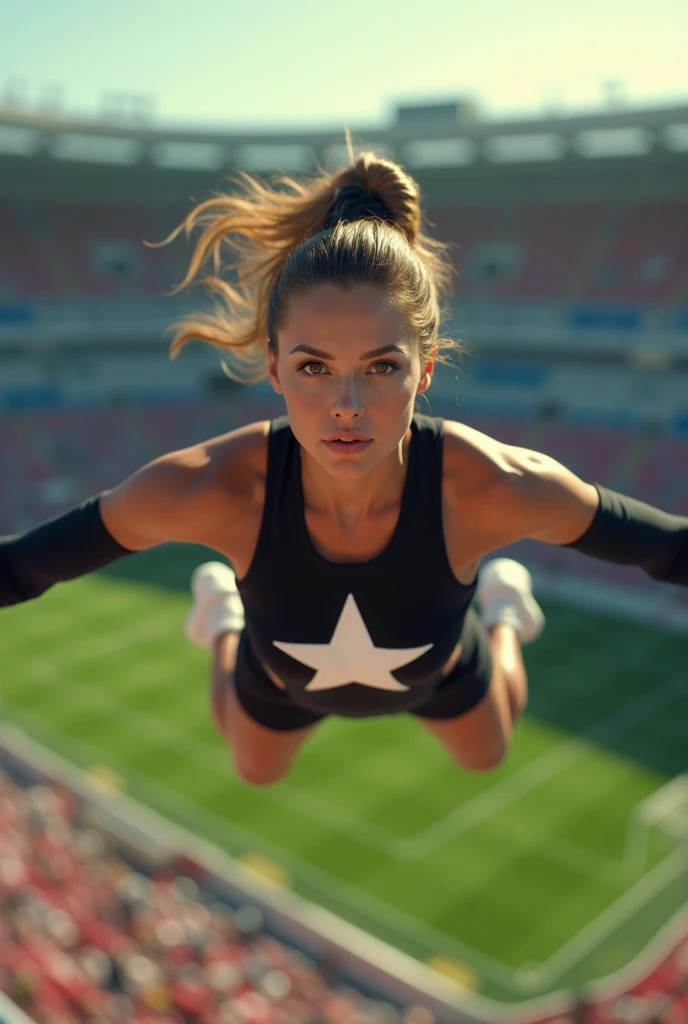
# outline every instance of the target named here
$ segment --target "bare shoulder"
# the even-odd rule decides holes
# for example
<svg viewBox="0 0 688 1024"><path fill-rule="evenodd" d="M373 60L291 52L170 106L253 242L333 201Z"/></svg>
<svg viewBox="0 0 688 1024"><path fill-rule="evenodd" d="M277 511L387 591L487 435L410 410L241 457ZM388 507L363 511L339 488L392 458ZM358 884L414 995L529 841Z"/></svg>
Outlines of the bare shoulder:
<svg viewBox="0 0 688 1024"><path fill-rule="evenodd" d="M510 464L507 450L510 446L484 433L461 422L445 419L443 423L444 431L444 446L443 475L448 495L468 508L474 502L481 503L504 482L510 471Z"/></svg>
<svg viewBox="0 0 688 1024"><path fill-rule="evenodd" d="M502 442L460 422L445 420L445 489L449 497L474 524L493 538L495 548L527 537L555 544L568 544L581 536L591 523L600 501L595 486L583 480L567 467L548 454Z"/></svg>
<svg viewBox="0 0 688 1024"><path fill-rule="evenodd" d="M213 545L220 528L225 536L234 522L240 522L251 510L260 492L266 469L269 421L258 421L192 446L165 454L142 467L116 487L103 495L100 505L102 518L107 528L119 543L132 550L140 550L169 540Z"/></svg>
<svg viewBox="0 0 688 1024"><path fill-rule="evenodd" d="M267 468L267 451L270 420L263 420L250 423L204 442L197 447L202 450L208 466L207 479L209 486L225 494L230 493L236 497L255 493L256 485L260 486L264 480Z"/></svg>

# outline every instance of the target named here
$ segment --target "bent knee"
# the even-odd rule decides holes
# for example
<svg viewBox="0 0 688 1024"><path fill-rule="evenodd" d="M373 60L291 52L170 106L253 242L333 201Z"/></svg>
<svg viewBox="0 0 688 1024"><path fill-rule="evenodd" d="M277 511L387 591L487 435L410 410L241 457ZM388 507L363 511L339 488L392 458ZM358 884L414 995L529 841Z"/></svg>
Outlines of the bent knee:
<svg viewBox="0 0 688 1024"><path fill-rule="evenodd" d="M508 751L508 744L506 743L497 747L471 752L470 757L462 752L455 757L458 764L468 770L478 772L484 772L494 770L505 761Z"/></svg>
<svg viewBox="0 0 688 1024"><path fill-rule="evenodd" d="M234 760L234 765L236 773L241 781L249 785L258 787L271 785L276 783L282 779L288 774L289 766L285 767L279 767L268 765L262 765L249 762L243 762Z"/></svg>

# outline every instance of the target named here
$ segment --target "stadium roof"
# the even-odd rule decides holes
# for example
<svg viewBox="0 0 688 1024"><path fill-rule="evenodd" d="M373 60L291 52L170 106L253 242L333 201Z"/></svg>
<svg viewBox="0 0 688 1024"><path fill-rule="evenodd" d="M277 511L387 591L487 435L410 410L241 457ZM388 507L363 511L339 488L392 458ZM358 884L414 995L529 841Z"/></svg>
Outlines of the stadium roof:
<svg viewBox="0 0 688 1024"><path fill-rule="evenodd" d="M495 163L557 161L574 156L591 159L619 156L645 156L658 149L671 153L688 152L688 106L647 109L602 111L583 115L494 121L480 121L469 104L455 103L398 107L395 124L361 132L353 131L354 143L403 160L410 168L466 166L482 159ZM286 127L282 130L228 131L172 128L69 119L0 107L0 154L124 166L145 163L162 168L214 171L230 164L251 171L269 171L277 168L294 173L311 171L314 158L336 164L346 158L342 126L330 130Z"/></svg>
<svg viewBox="0 0 688 1024"><path fill-rule="evenodd" d="M614 110L568 116L486 121L478 119L472 105L460 102L399 107L393 124L351 131L355 150L370 149L400 162L416 178L430 203L473 203L501 201L586 201L596 199L632 200L688 197L688 106ZM297 176L314 172L319 164L331 171L348 162L343 125L328 129L284 127L280 130L214 130L79 120L0 107L0 193L16 198L32 199L52 196L89 201L188 202L190 190L197 196L221 185L229 174L242 170L258 176L281 172Z"/></svg>

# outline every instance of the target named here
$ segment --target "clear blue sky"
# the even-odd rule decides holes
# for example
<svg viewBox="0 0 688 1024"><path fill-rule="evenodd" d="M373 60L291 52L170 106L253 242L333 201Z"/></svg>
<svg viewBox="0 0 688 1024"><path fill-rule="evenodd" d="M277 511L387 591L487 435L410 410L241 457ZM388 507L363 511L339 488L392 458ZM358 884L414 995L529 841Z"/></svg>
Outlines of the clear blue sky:
<svg viewBox="0 0 688 1024"><path fill-rule="evenodd" d="M37 108L44 87L61 82L64 114L97 115L105 92L155 94L157 122L237 126L360 125L385 122L396 103L471 97L489 117L540 111L546 100L557 102L564 111L600 107L605 80L621 80L627 103L688 102L688 0L654 0L650 3L616 0L362 0L121 0L107 4L83 0L17 0L4 5L0 22L0 99L6 95L8 81L14 79L26 106Z"/></svg>

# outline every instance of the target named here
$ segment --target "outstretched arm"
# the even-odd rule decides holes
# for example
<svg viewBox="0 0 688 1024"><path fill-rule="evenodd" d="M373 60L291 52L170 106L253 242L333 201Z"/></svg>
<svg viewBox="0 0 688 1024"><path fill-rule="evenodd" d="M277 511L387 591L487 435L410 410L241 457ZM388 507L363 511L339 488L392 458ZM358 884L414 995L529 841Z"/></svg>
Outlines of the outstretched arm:
<svg viewBox="0 0 688 1024"><path fill-rule="evenodd" d="M688 586L688 517L667 513L635 498L621 494L600 484L585 483L569 469L548 456L519 449L520 455L515 473L510 476L510 499L522 536L574 549L601 560L640 567L650 576L661 581Z"/></svg>
<svg viewBox="0 0 688 1024"><path fill-rule="evenodd" d="M0 538L0 606L8 606L37 597L56 583L72 579L100 568L135 551L155 546L168 540L200 539L210 503L202 498L207 491L208 461L199 449L189 449L163 456L144 466L117 487L91 497L79 505L23 534Z"/></svg>
<svg viewBox="0 0 688 1024"><path fill-rule="evenodd" d="M57 582L68 580L97 569L131 553L131 550L120 545L104 526L99 510L100 495L95 495L62 515L56 517L21 535L14 535L0 538L0 606L9 606L37 597Z"/></svg>

